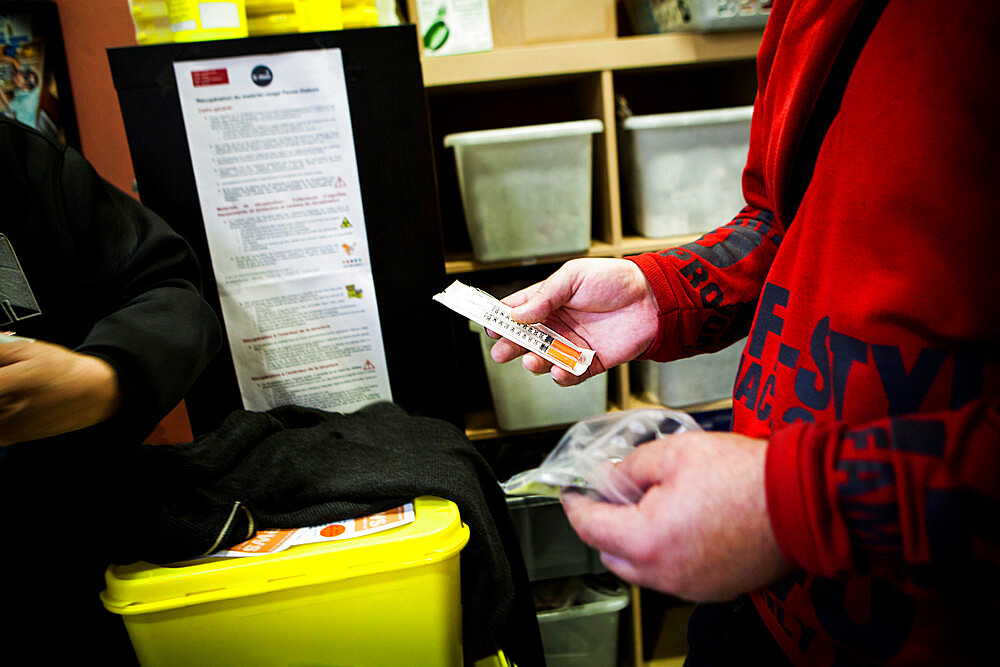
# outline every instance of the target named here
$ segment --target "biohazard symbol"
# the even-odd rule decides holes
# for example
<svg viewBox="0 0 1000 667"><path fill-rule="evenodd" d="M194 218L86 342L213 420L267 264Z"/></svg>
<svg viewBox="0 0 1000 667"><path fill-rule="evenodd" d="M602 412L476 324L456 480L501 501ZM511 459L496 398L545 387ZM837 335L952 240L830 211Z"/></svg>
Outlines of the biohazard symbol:
<svg viewBox="0 0 1000 667"><path fill-rule="evenodd" d="M365 364L362 366L363 370L375 370L375 366L374 365L370 360L366 360Z"/></svg>
<svg viewBox="0 0 1000 667"><path fill-rule="evenodd" d="M345 217L342 222L341 224L341 228L351 228L352 226L351 222Z"/></svg>

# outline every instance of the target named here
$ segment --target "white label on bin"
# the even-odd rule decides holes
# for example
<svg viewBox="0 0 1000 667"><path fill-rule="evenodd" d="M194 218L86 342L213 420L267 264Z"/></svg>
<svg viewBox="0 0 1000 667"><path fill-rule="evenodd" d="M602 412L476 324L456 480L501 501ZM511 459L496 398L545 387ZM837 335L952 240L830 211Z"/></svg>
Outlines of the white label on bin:
<svg viewBox="0 0 1000 667"><path fill-rule="evenodd" d="M455 280L445 291L435 295L434 299L461 315L499 334L577 376L581 375L588 369L595 352L578 346L541 324L530 325L519 323L510 317L511 308L484 291L466 285Z"/></svg>

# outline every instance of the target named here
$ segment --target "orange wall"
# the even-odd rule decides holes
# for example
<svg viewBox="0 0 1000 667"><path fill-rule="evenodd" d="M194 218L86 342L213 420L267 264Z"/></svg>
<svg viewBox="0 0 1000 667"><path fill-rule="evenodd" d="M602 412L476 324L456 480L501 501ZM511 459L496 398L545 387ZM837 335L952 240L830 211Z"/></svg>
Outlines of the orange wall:
<svg viewBox="0 0 1000 667"><path fill-rule="evenodd" d="M104 178L124 191L131 193L134 176L116 92L112 82L106 52L107 47L136 45L135 33L127 0L56 0L66 51L75 110L80 133L82 152ZM157 428L148 440L153 443L174 443L191 441L192 433L183 401Z"/></svg>
<svg viewBox="0 0 1000 667"><path fill-rule="evenodd" d="M106 52L106 47L136 45L135 34L127 0L55 0L58 6L83 153L103 177L126 192L131 192L134 177L116 93L111 78Z"/></svg>

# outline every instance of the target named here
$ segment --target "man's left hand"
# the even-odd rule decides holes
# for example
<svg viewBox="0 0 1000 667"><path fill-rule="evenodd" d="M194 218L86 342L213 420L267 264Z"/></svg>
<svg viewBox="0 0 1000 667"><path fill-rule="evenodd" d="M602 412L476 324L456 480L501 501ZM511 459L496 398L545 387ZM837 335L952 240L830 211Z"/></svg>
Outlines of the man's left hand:
<svg viewBox="0 0 1000 667"><path fill-rule="evenodd" d="M778 548L768 516L764 484L764 465L767 442L731 433L709 432L685 432L641 445L615 467L645 492L635 505L619 505L596 501L577 492L565 492L562 498L569 520L583 541L598 549L607 568L627 581L694 601L724 600L763 587L791 571Z"/></svg>

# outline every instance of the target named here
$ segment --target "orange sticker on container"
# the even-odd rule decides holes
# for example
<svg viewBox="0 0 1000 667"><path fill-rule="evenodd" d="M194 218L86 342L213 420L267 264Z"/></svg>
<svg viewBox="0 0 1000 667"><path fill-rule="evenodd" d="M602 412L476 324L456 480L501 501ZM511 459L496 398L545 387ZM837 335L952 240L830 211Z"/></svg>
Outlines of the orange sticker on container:
<svg viewBox="0 0 1000 667"><path fill-rule="evenodd" d="M402 506L376 514L355 519L355 531L362 531L379 527L383 528L390 524L402 522L405 518Z"/></svg>
<svg viewBox="0 0 1000 667"><path fill-rule="evenodd" d="M273 552L279 550L294 534L295 530L265 530L256 532L253 538L234 546L228 550L232 552L252 554Z"/></svg>

